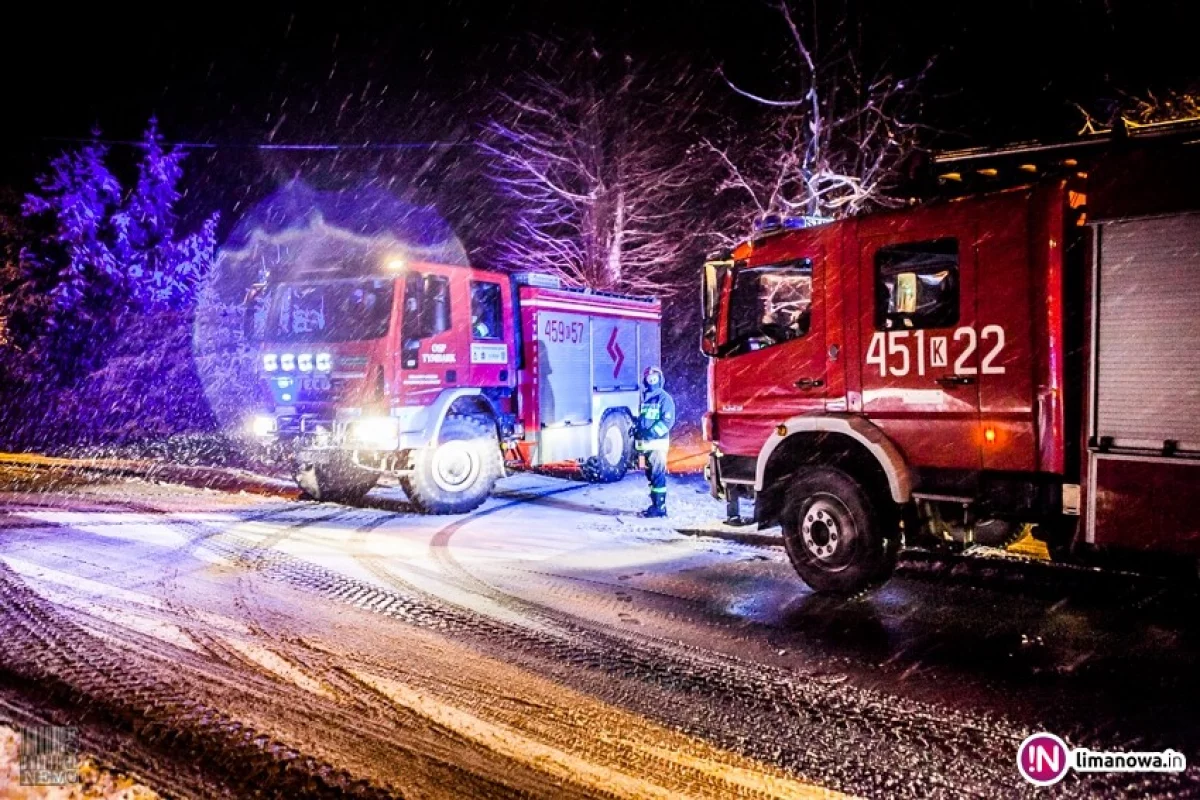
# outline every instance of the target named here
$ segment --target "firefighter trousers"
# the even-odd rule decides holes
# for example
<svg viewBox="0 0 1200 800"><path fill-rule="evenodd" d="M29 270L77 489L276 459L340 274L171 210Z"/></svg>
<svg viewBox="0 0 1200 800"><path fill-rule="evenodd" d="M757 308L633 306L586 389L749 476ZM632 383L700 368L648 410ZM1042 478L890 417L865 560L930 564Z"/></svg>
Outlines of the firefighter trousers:
<svg viewBox="0 0 1200 800"><path fill-rule="evenodd" d="M660 449L650 449L644 451L645 461L645 472L650 488L650 497L652 507L660 511L665 511L666 505L667 451Z"/></svg>

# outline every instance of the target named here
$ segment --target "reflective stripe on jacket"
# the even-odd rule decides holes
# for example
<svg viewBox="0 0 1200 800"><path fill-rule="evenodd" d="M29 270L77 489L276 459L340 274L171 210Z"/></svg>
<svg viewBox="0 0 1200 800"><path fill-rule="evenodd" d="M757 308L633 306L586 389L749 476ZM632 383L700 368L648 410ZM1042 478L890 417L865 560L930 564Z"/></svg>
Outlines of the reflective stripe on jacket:
<svg viewBox="0 0 1200 800"><path fill-rule="evenodd" d="M669 434L675 423L675 404L673 398L663 389L646 392L642 400L636 431L636 438L639 449L665 450L669 445Z"/></svg>

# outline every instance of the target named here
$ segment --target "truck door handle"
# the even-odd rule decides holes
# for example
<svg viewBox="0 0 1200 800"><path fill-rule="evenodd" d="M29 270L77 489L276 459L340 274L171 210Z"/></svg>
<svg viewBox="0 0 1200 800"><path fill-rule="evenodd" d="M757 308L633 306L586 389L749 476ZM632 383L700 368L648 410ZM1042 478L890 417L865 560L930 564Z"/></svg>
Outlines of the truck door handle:
<svg viewBox="0 0 1200 800"><path fill-rule="evenodd" d="M975 378L969 376L949 375L936 378L936 382L944 386L961 386L970 385L975 383Z"/></svg>
<svg viewBox="0 0 1200 800"><path fill-rule="evenodd" d="M824 379L801 379L794 382L794 384L797 388L806 389L817 388L824 385Z"/></svg>

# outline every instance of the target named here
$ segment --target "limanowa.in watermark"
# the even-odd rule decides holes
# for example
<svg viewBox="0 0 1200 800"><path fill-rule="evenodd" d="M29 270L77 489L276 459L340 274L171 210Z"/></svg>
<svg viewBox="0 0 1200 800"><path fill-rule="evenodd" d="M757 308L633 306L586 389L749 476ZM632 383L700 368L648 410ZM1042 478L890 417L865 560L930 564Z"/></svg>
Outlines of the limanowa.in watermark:
<svg viewBox="0 0 1200 800"><path fill-rule="evenodd" d="M1061 738L1051 733L1040 732L1027 737L1021 744L1017 753L1017 766L1022 777L1036 786L1051 786L1062 780L1070 769L1080 773L1099 772L1183 772L1187 767L1185 755L1174 750L1140 752L1096 751L1085 748L1069 748Z"/></svg>

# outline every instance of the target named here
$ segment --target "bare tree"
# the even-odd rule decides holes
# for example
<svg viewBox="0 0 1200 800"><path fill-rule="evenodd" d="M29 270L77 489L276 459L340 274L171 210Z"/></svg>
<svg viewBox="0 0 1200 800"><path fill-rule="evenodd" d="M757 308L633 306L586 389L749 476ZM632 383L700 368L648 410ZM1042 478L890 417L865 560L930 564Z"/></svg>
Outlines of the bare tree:
<svg viewBox="0 0 1200 800"><path fill-rule="evenodd" d="M497 246L497 261L507 269L543 272L558 276L569 284L604 290L669 294L673 287L665 280L691 241L690 226L684 224L689 168L680 150L678 131L688 115L678 87L647 81L626 56L616 68L603 69L602 56L594 49L566 59L560 51L545 60L562 68L557 74L542 70L524 75L516 91L503 95L500 110L487 126L483 148L490 157L490 177L513 214Z"/></svg>
<svg viewBox="0 0 1200 800"><path fill-rule="evenodd" d="M706 138L701 145L715 161L724 176L716 192L732 200L720 238L727 242L743 237L753 219L768 214L830 218L850 216L874 209L900 206L906 202L896 191L905 165L918 148L920 127L910 119L917 99L916 89L929 65L916 76L900 79L884 71L869 79L860 70L850 45L843 39L827 53L818 53L808 42L786 0L777 6L795 52L795 98L772 98L747 91L722 74L728 86L738 94L763 106L771 118L765 133L757 132L752 139L718 143Z"/></svg>

